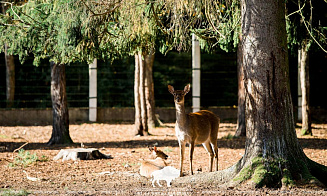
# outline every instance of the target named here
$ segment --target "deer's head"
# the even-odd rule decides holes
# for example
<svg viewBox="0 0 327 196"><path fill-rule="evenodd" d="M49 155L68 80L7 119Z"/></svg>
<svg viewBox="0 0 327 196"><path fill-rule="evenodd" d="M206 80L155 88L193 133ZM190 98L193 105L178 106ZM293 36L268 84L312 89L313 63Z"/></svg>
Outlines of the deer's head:
<svg viewBox="0 0 327 196"><path fill-rule="evenodd" d="M190 84L186 85L184 88L184 90L174 90L174 87L170 85L168 85L168 90L174 97L175 104L176 103L184 103L184 97L190 90Z"/></svg>
<svg viewBox="0 0 327 196"><path fill-rule="evenodd" d="M168 155L163 152L162 151L157 149L155 145L152 149L152 147L148 147L153 157L155 158L159 157L165 160L168 158Z"/></svg>

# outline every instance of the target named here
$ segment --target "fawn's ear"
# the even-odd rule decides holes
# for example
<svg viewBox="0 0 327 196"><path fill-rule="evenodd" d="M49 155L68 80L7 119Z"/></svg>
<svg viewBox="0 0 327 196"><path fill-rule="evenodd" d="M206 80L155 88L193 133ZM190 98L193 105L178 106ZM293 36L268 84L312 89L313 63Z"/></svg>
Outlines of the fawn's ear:
<svg viewBox="0 0 327 196"><path fill-rule="evenodd" d="M168 91L172 94L174 94L174 87L170 85L168 85Z"/></svg>
<svg viewBox="0 0 327 196"><path fill-rule="evenodd" d="M187 84L184 88L184 95L188 93L190 90L190 84Z"/></svg>

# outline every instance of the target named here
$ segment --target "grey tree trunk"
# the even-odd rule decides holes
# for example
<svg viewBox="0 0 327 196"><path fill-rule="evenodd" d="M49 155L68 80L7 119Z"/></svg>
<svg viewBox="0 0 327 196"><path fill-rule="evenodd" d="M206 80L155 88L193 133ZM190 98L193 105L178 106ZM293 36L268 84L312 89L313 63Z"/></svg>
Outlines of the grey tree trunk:
<svg viewBox="0 0 327 196"><path fill-rule="evenodd" d="M7 53L7 46L5 43L5 55L6 73L6 91L7 107L9 108L13 107L14 103L15 87L15 71L14 56Z"/></svg>
<svg viewBox="0 0 327 196"><path fill-rule="evenodd" d="M244 81L243 83L244 77L244 72L242 64L242 49L241 44L238 45L237 56L237 63L238 83L238 109L237 122L237 126L235 136L237 137L241 137L246 136L245 114L245 94Z"/></svg>
<svg viewBox="0 0 327 196"><path fill-rule="evenodd" d="M154 91L153 72L153 67L155 54L154 53L154 49L147 54L144 54L144 61L146 69L145 86L145 93L146 103L148 122L148 127L150 128L154 128L159 125L158 124L155 115L155 102Z"/></svg>
<svg viewBox="0 0 327 196"><path fill-rule="evenodd" d="M309 41L305 40L301 42L300 57L300 79L301 83L302 101L302 105L301 109L302 113L302 127L301 134L304 135L312 135L311 121L310 108L310 96L309 98L310 90L309 69L309 61L308 42Z"/></svg>
<svg viewBox="0 0 327 196"><path fill-rule="evenodd" d="M69 115L67 102L66 89L66 85L65 64L56 64L52 62L50 63L51 71L51 97L52 101L53 119L53 128L51 137L47 144L47 145L62 144L72 144L73 142L69 134Z"/></svg>

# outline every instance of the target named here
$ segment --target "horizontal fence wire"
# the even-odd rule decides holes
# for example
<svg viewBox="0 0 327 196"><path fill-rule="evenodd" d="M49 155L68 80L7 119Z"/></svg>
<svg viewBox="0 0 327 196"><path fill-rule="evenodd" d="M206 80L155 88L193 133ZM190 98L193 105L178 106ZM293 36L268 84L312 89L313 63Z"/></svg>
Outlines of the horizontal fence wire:
<svg viewBox="0 0 327 196"><path fill-rule="evenodd" d="M221 52L213 54L201 54L201 106L205 108L211 106L232 106L237 105L237 93L238 87L236 57L236 53L228 53ZM134 107L134 57L128 57L123 59L114 61L113 63L109 62L98 61L97 76L97 99L98 107ZM18 61L18 57L15 57L15 100L12 108L51 108L51 96L50 91L51 79L50 66L48 60L43 60L40 66L36 67L32 65L33 58L28 58L23 65ZM157 52L155 58L153 72L155 99L155 103L157 107L174 107L173 99L172 95L168 92L167 85L172 85L177 89L183 89L185 85L192 82L192 58L190 52L186 53L170 52L165 55ZM87 63L75 63L66 66L66 89L69 107L88 107L89 101L89 69ZM316 86L321 86L322 79L326 82L324 75L327 73L327 66L322 66L314 65L310 67L310 74L316 74L311 79L311 99L312 105L327 108L326 102L320 94L327 92L325 85L325 90L317 90ZM6 70L3 52L0 56L0 108L7 108L6 93ZM290 59L290 69L291 87L294 105L296 105L297 97L297 68L296 59ZM192 91L190 91L185 100L186 107L191 107L192 99Z"/></svg>

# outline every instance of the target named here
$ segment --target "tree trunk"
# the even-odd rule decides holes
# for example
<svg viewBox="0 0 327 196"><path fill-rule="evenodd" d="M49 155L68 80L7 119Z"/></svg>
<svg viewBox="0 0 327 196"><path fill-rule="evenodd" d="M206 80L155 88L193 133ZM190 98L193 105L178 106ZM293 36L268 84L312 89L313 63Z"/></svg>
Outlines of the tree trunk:
<svg viewBox="0 0 327 196"><path fill-rule="evenodd" d="M147 111L148 123L148 127L150 128L154 128L159 125L158 124L155 115L155 104L154 91L153 72L154 56L155 58L154 51L153 49L150 53L146 54L144 54L144 61L146 69L145 86L145 94Z"/></svg>
<svg viewBox="0 0 327 196"><path fill-rule="evenodd" d="M297 183L303 186L303 184L313 184L317 186L327 185L327 167L314 162L306 157L298 141L295 130L290 90L289 78L288 53L286 39L285 4L285 0L264 0L260 1L248 0L241 0L242 26L242 38L241 43L243 56L245 99L246 139L245 152L240 161L233 166L225 170L215 173L198 177L191 177L187 179L189 183L197 183L204 179L208 182L228 183L227 186L234 187L241 183L247 183L245 187L274 187L291 186ZM181 178L174 181L178 183L186 180Z"/></svg>
<svg viewBox="0 0 327 196"><path fill-rule="evenodd" d="M304 135L312 135L311 120L310 109L309 102L310 104L309 95L310 91L309 70L309 54L307 44L308 46L308 42L309 41L305 40L301 43L300 58L300 79L301 83L302 101L302 127L301 134Z"/></svg>
<svg viewBox="0 0 327 196"><path fill-rule="evenodd" d="M15 87L15 71L14 56L7 53L7 46L5 43L5 55L6 73L6 91L7 107L9 108L13 107L14 103Z"/></svg>
<svg viewBox="0 0 327 196"><path fill-rule="evenodd" d="M6 98L7 102L6 107L9 108L13 107L14 103L15 87L15 70L14 57L13 55L9 55L7 52L8 47L6 43L4 46L5 59L6 71ZM4 4L1 5L1 10L4 15L6 11L7 10L7 6Z"/></svg>
<svg viewBox="0 0 327 196"><path fill-rule="evenodd" d="M134 73L135 71L134 82L134 96L135 114L135 134L137 135L141 135L142 137L143 133L142 119L141 112L140 95L139 91L140 79L139 74L140 76L140 71L139 58L138 54L135 54L135 68Z"/></svg>
<svg viewBox="0 0 327 196"><path fill-rule="evenodd" d="M235 136L238 137L242 137L246 136L245 116L245 90L243 81L244 79L244 72L242 64L242 49L241 44L238 45L237 56L237 63L238 83L238 109L237 122L237 126Z"/></svg>
<svg viewBox="0 0 327 196"><path fill-rule="evenodd" d="M135 76L134 81L135 79L134 88L134 95L135 101L134 99L135 105L135 129L136 135L145 136L143 135L148 135L147 114L145 96L145 71L144 62L142 58L142 52L138 52L135 56Z"/></svg>
<svg viewBox="0 0 327 196"><path fill-rule="evenodd" d="M244 74L245 97L246 139L245 153L243 157L236 166L237 175L234 177L234 181L243 182L251 178L251 184L257 187L276 187L287 186L297 181L308 182L313 179L318 179L326 182L325 177L317 175L313 177L314 173L310 171L312 165L300 146L296 135L293 114L293 109L290 92L288 59L286 35L285 10L285 1L281 0L275 0L249 1L241 0L242 14L242 46Z"/></svg>
<svg viewBox="0 0 327 196"><path fill-rule="evenodd" d="M52 62L50 63L51 69L51 97L52 101L53 119L53 126L52 135L50 139L46 145L63 144L72 144L73 142L69 134L69 115L67 101L66 91L66 87L65 64L56 64Z"/></svg>
<svg viewBox="0 0 327 196"><path fill-rule="evenodd" d="M146 70L145 63L143 59L142 52L139 52L139 58L140 72L139 77L140 75L140 82L139 86L140 98L141 112L143 131L143 135L148 135L148 121L147 110L145 92L145 82Z"/></svg>

